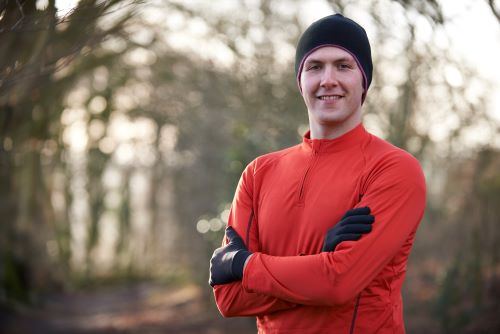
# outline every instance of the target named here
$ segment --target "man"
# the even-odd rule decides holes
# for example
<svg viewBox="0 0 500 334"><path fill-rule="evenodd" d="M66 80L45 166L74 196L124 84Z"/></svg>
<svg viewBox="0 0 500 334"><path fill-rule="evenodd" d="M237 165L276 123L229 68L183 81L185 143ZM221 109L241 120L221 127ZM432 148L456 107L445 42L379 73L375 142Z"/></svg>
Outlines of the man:
<svg viewBox="0 0 500 334"><path fill-rule="evenodd" d="M224 245L215 251L211 260L210 279L219 309L224 316L256 316L259 333L404 333L401 290L409 254L425 205L425 181L418 161L404 151L368 133L361 123L361 108L372 78L372 66L370 45L364 29L352 20L336 13L312 24L301 37L297 46L295 67L298 85L307 107L310 128L299 145L259 157L249 164L242 175L233 201Z"/></svg>

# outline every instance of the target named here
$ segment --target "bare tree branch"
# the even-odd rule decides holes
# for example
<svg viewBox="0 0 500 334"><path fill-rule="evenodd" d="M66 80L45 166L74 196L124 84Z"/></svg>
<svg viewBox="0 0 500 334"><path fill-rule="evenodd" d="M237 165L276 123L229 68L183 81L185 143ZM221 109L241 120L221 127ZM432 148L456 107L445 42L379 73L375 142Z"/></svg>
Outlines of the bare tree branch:
<svg viewBox="0 0 500 334"><path fill-rule="evenodd" d="M496 5L496 0L488 0L488 4L493 14L500 23L500 10Z"/></svg>

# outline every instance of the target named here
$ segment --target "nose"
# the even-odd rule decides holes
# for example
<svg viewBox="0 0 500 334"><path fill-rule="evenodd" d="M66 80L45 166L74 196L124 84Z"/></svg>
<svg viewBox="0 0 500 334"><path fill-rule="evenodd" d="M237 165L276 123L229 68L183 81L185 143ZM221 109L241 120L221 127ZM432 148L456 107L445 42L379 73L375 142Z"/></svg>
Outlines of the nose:
<svg viewBox="0 0 500 334"><path fill-rule="evenodd" d="M337 77L335 73L334 68L331 66L326 66L323 72L321 79L321 84L320 82L321 87L326 88L330 88L335 86L338 85Z"/></svg>

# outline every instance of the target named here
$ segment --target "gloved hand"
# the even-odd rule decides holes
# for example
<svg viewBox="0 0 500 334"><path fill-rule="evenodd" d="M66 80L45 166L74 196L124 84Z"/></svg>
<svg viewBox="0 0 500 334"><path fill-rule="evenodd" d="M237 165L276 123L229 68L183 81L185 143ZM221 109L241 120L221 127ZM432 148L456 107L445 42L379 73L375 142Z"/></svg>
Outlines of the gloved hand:
<svg viewBox="0 0 500 334"><path fill-rule="evenodd" d="M369 233L372 229L372 224L375 219L373 215L370 215L370 207L364 207L362 208L357 208L349 210L340 221L332 228L327 231L322 250L324 252L334 251L337 245L343 241L353 241L358 240L361 236L363 234Z"/></svg>
<svg viewBox="0 0 500 334"><path fill-rule="evenodd" d="M210 271L209 284L213 287L214 285L223 284L242 279L244 266L246 259L252 254L246 247L243 240L231 226L226 228L225 234L229 241L226 245L216 249L213 254L210 263Z"/></svg>

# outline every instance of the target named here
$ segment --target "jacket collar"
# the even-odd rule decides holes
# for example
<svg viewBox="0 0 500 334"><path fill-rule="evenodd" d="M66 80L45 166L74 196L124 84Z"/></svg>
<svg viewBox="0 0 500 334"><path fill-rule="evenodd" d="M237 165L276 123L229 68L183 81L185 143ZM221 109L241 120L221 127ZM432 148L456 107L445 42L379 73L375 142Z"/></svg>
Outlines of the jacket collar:
<svg viewBox="0 0 500 334"><path fill-rule="evenodd" d="M369 135L369 134L361 123L353 129L339 137L334 139L310 139L310 129L305 133L303 137L302 147L308 151L313 151L314 153L331 152L336 152L340 151L360 145Z"/></svg>

